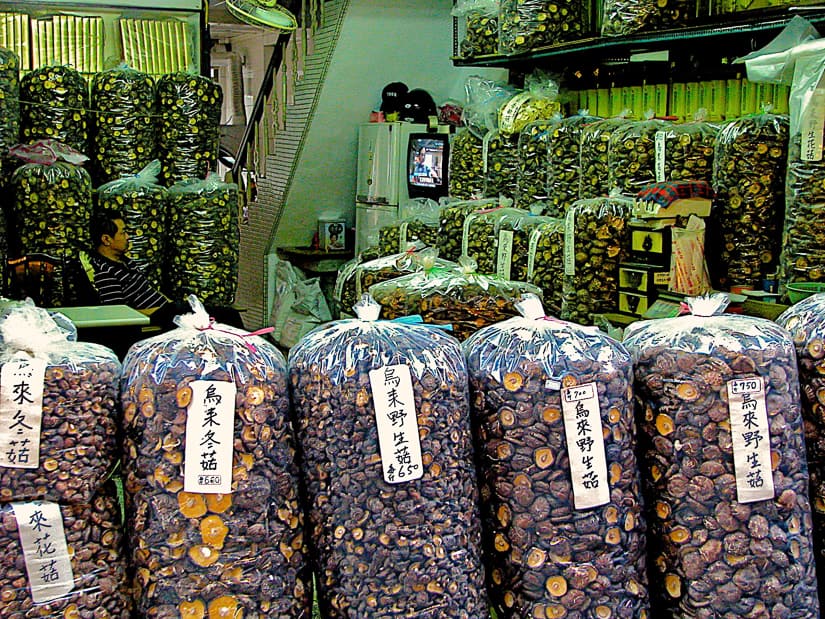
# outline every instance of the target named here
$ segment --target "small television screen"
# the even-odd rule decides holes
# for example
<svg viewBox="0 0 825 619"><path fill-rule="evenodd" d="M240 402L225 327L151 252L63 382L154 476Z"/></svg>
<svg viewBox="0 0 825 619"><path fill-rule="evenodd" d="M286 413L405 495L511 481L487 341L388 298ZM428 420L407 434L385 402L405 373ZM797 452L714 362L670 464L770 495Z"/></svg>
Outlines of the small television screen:
<svg viewBox="0 0 825 619"><path fill-rule="evenodd" d="M419 133L410 135L408 145L408 193L411 198L419 197L436 198L448 195L447 175L448 165L449 135L439 133Z"/></svg>

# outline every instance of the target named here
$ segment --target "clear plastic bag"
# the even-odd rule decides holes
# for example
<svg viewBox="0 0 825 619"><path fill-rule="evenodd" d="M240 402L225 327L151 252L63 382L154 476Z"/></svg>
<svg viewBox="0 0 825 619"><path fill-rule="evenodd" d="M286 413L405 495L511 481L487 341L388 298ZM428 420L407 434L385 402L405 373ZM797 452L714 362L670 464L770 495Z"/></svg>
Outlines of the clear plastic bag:
<svg viewBox="0 0 825 619"><path fill-rule="evenodd" d="M499 616L529 617L562 616L569 610L589 608L595 617L644 617L649 612L640 472L635 458L636 434L632 394L633 368L631 356L623 346L595 329L545 318L540 302L524 299L518 304L522 315L481 329L463 344L468 368L473 418L477 421L479 471L489 591ZM590 396L573 400L580 393Z"/></svg>
<svg viewBox="0 0 825 619"><path fill-rule="evenodd" d="M635 196L641 188L656 181L655 163L656 159L656 135L667 128L670 123L652 118L652 111L646 120L626 122L611 133L608 158L609 178L608 182L611 190L617 189L622 194Z"/></svg>
<svg viewBox="0 0 825 619"><path fill-rule="evenodd" d="M499 199L460 200L446 204L441 210L437 244L438 254L441 258L452 261L457 261L461 255L463 244L463 238L464 224L466 217L474 211L494 208L499 205Z"/></svg>
<svg viewBox="0 0 825 619"><path fill-rule="evenodd" d="M462 255L475 260L478 273L487 274L497 274L499 263L499 242L498 225L503 218L521 217L530 213L526 211L504 207L499 207L488 210L479 210L467 215L464 221L464 229L462 237ZM510 263L511 255L502 255L500 257Z"/></svg>
<svg viewBox="0 0 825 619"><path fill-rule="evenodd" d="M305 483L321 615L330 618L375 616L376 608L396 608L411 616L478 618L489 616L481 559L481 528L468 399L466 366L458 342L438 330L419 325L377 321L378 309L373 302L370 309L358 307L361 318L330 323L306 336L289 354L291 391ZM385 387L399 377L395 407L386 408L390 392Z"/></svg>
<svg viewBox="0 0 825 619"><path fill-rule="evenodd" d="M479 138L483 138L490 131L498 128L499 110L503 104L510 100L516 92L515 88L507 84L483 78L479 76L470 76L465 83L466 104L462 113L462 119L465 125Z"/></svg>
<svg viewBox="0 0 825 619"><path fill-rule="evenodd" d="M476 273L476 262L463 256L459 261L460 269L446 269L436 266L369 287L369 293L383 308L383 317L391 319L419 314L426 324L450 325L454 336L462 341L480 328L518 314L514 305L521 294L531 292L541 296L541 291L533 285Z"/></svg>
<svg viewBox="0 0 825 619"><path fill-rule="evenodd" d="M23 558L23 552L14 504L0 502L0 588L3 592L3 602L0 606L0 619L31 619L47 617L105 617L113 619L130 619L133 606L123 547L123 532L116 490L113 482L108 482L93 499L84 504L59 506L72 572L72 589L67 593L50 601L34 605ZM55 537L40 544L55 549L58 543ZM65 577L58 570L57 577Z"/></svg>
<svg viewBox="0 0 825 619"><path fill-rule="evenodd" d="M479 198L483 195L484 179L483 139L468 129L462 129L457 132L452 140L449 161L449 195L454 198L465 199Z"/></svg>
<svg viewBox="0 0 825 619"><path fill-rule="evenodd" d="M538 208L533 212L525 212L515 209L499 218L495 231L498 246L496 275L505 279L517 281L528 282L528 277L530 238L533 231L544 223L556 220L551 217L538 215L539 210Z"/></svg>
<svg viewBox="0 0 825 619"><path fill-rule="evenodd" d="M612 134L626 125L629 121L625 115L630 112L626 111L622 116L603 119L584 125L580 135L580 176L579 199L597 198L607 196L611 190L610 181L612 171L609 158Z"/></svg>
<svg viewBox="0 0 825 619"><path fill-rule="evenodd" d="M547 176L549 149L552 145L551 139L554 126L561 120L560 116L553 119L535 121L525 126L520 132L518 146L519 164L519 171L516 188L515 205L519 208L529 208L535 201L548 201L548 180Z"/></svg>
<svg viewBox="0 0 825 619"><path fill-rule="evenodd" d="M719 276L718 286L727 287L739 285L758 287L764 275L773 272L778 264L781 223L784 210L783 201L788 150L788 116L762 113L741 118L724 124L717 137L714 165L713 186L715 194L712 219L720 236L718 258L720 264L712 266L711 272Z"/></svg>
<svg viewBox="0 0 825 619"><path fill-rule="evenodd" d="M190 294L195 294L206 304L216 306L230 306L234 300L237 282L240 236L238 217L238 188L236 184L223 182L219 175L211 174L205 181L193 179L178 182L167 191L169 199L166 242L167 264L165 290L174 299L183 299Z"/></svg>
<svg viewBox="0 0 825 619"><path fill-rule="evenodd" d="M815 617L819 614L814 556L811 541L811 510L808 498L808 476L795 351L788 332L769 320L729 314L713 315L725 306L714 298L688 301L694 315L634 323L626 329L624 343L634 358L637 407L640 423L640 455L648 509L651 606L671 616L753 616L757 614Z"/></svg>
<svg viewBox="0 0 825 619"><path fill-rule="evenodd" d="M155 157L155 143L156 139L155 114L156 99L154 80L150 75L122 66L95 74L91 87L91 106L96 112L93 121L92 151L96 184L103 184L117 179L123 176L136 174L150 164Z"/></svg>
<svg viewBox="0 0 825 619"><path fill-rule="evenodd" d="M163 272L163 245L166 234L165 226L167 195L167 189L156 182L161 169L160 160L154 160L136 174L123 177L100 186L97 190L99 208L118 210L126 217L126 229L129 235L130 248L129 253L131 259L143 272L156 289L162 288Z"/></svg>
<svg viewBox="0 0 825 619"><path fill-rule="evenodd" d="M679 123L672 123L656 132L655 182L678 181L699 181L712 182L715 143L719 130L719 124L704 121L704 114L699 113L693 122Z"/></svg>
<svg viewBox="0 0 825 619"><path fill-rule="evenodd" d="M382 227L379 231L379 238L378 249L382 256L390 255L404 251L412 243L419 243L425 246L435 246L437 242L441 205L432 199L418 198L410 201L399 207L399 221L391 225Z"/></svg>
<svg viewBox="0 0 825 619"><path fill-rule="evenodd" d="M483 195L487 198L493 198L504 197L511 200L516 196L519 171L518 148L518 136L507 135L499 131L491 131L485 136L483 149L484 163L484 191Z"/></svg>
<svg viewBox="0 0 825 619"><path fill-rule="evenodd" d="M119 411L118 404L118 385L121 367L116 355L109 349L97 344L71 341L69 332L56 323L46 310L26 302L6 309L0 316L0 363L17 395L0 414L5 420L5 435L0 443L2 462L0 466L0 501L48 500L69 504L89 503L107 478L119 458L117 440ZM31 407L26 410L15 407L29 402ZM39 441L39 449L34 449L35 441Z"/></svg>
<svg viewBox="0 0 825 619"><path fill-rule="evenodd" d="M576 115L562 119L552 127L549 143L548 158L546 170L547 187L546 191L551 208L553 214L564 215L572 203L579 199L580 186L582 182L580 160L580 153L581 135L584 127L601 119L590 115L586 110L582 110Z"/></svg>
<svg viewBox="0 0 825 619"><path fill-rule="evenodd" d="M604 0L601 34L605 36L623 36L639 31L650 31L665 30L684 27L690 23L691 19L695 18L698 12L698 6L696 0Z"/></svg>
<svg viewBox="0 0 825 619"><path fill-rule="evenodd" d="M21 110L21 142L29 143L52 138L78 151L85 152L88 144L88 132L87 113L89 94L87 80L76 70L67 66L52 65L39 68L28 73L21 78L20 88Z"/></svg>
<svg viewBox="0 0 825 619"><path fill-rule="evenodd" d="M565 220L555 218L550 221L539 225L531 234L529 240L527 281L543 290L545 307L551 310L554 316L561 315L563 300L564 261Z"/></svg>
<svg viewBox="0 0 825 619"><path fill-rule="evenodd" d="M551 0L501 0L499 23L500 30L499 41L500 53L511 54L532 50L555 43L581 38L584 29L584 4L575 0L558 2Z"/></svg>
<svg viewBox="0 0 825 619"><path fill-rule="evenodd" d="M627 224L632 208L632 200L620 198L596 198L575 202L567 213L565 222L563 298L561 318L582 324L592 324L593 315L615 311L618 306L618 284L619 266L626 258L629 246L629 229Z"/></svg>
<svg viewBox="0 0 825 619"><path fill-rule="evenodd" d="M179 328L134 344L124 360L121 394L124 414L124 464L127 524L131 564L135 572L137 610L142 616L203 615L206 608L212 616L302 617L310 615L311 583L307 565L302 508L300 504L294 435L290 420L286 363L282 354L271 344L256 335L211 321L202 306L190 298L194 312L175 318ZM229 492L209 492L205 483L218 475L225 484L222 468L227 462L215 455L221 444L232 444ZM215 460L215 472L202 482L185 478L186 468L208 471ZM187 441L193 441L195 462L188 462ZM192 492L187 489L189 481L199 482ZM211 421L201 427L200 418Z"/></svg>
<svg viewBox="0 0 825 619"><path fill-rule="evenodd" d="M499 0L459 0L453 7L451 15L465 20L464 35L459 45L460 55L464 58L472 58L483 55L496 54L498 50L498 24Z"/></svg>
<svg viewBox="0 0 825 619"><path fill-rule="evenodd" d="M545 72L538 70L525 77L525 87L500 105L498 112L498 129L506 135L515 135L520 133L524 127L534 121L550 119L561 113L561 107L558 102L559 86L558 82Z"/></svg>
<svg viewBox="0 0 825 619"><path fill-rule="evenodd" d="M220 85L208 78L193 74L180 72L162 76L156 83L159 118L157 144L158 154L163 165L161 179L167 186L184 179L205 179L207 174L216 170L220 138L220 124L223 96Z"/></svg>
<svg viewBox="0 0 825 619"><path fill-rule="evenodd" d="M3 178L8 171L6 167L6 155L9 149L20 142L21 111L20 106L20 62L18 56L11 50L0 48L0 118L4 118L0 130L0 178Z"/></svg>

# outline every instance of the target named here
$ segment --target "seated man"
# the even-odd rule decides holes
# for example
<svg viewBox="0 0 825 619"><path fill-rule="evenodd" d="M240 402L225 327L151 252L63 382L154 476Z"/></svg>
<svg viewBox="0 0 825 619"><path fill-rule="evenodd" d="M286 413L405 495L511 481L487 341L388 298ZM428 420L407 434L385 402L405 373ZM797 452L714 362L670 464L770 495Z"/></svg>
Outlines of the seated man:
<svg viewBox="0 0 825 619"><path fill-rule="evenodd" d="M95 212L91 224L91 232L92 244L96 251L88 257L93 273L93 284L97 291L100 305L125 304L149 316L152 323L165 329L174 328L173 316L192 312L187 302L175 303L154 288L139 268L126 255L129 248L129 238L123 213L113 210L100 210ZM206 310L219 322L243 328L240 314L234 308L218 308L206 306Z"/></svg>

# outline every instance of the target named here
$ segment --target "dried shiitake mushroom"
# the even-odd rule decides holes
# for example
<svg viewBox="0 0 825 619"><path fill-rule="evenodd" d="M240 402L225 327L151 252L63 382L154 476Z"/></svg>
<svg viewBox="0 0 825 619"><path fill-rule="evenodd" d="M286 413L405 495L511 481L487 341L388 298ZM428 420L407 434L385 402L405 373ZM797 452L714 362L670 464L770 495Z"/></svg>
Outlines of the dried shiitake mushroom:
<svg viewBox="0 0 825 619"><path fill-rule="evenodd" d="M451 143L449 166L449 195L454 198L463 199L479 198L483 195L484 183L483 141L467 128L457 132Z"/></svg>

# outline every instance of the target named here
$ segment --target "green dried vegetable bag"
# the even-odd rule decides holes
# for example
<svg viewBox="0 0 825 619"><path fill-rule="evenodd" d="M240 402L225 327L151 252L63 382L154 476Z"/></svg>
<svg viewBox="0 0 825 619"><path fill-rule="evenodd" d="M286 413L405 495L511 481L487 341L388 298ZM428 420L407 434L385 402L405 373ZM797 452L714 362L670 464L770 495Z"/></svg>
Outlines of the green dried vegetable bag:
<svg viewBox="0 0 825 619"><path fill-rule="evenodd" d="M449 162L449 195L455 198L464 199L472 199L482 195L484 187L483 148L483 140L468 129L463 129L456 133L452 141Z"/></svg>
<svg viewBox="0 0 825 619"><path fill-rule="evenodd" d="M213 173L205 180L190 179L178 182L168 190L169 199L167 224L168 232L166 247L167 263L165 289L172 299L179 300L193 293L207 305L228 306L233 303L236 290L240 236L238 221L238 188L236 184L223 182L219 175Z"/></svg>
<svg viewBox="0 0 825 619"><path fill-rule="evenodd" d="M30 143L45 139L54 139L78 151L85 153L88 145L87 107L89 98L87 80L76 70L67 66L54 65L42 67L26 74L21 80L20 90L21 108L21 141Z"/></svg>
<svg viewBox="0 0 825 619"><path fill-rule="evenodd" d="M154 160L137 174L121 178L98 187L98 207L105 209L112 209L121 212L126 219L126 229L129 235L130 244L129 257L138 265L155 288L162 289L163 251L167 196L167 189L157 183L157 177L160 172L160 161Z"/></svg>
<svg viewBox="0 0 825 619"><path fill-rule="evenodd" d="M9 172L5 156L9 148L19 143L20 139L20 101L19 60L16 54L9 50L0 48L0 118L4 119L0 127L0 152L4 153L0 160L0 180L5 180L5 175Z"/></svg>
<svg viewBox="0 0 825 619"><path fill-rule="evenodd" d="M220 123L223 95L220 85L209 79L198 75L180 72L163 76L157 83L157 95L159 120L157 149L163 166L161 177L163 183L168 186L178 181L191 178L204 179L210 171L216 170L220 136Z"/></svg>
<svg viewBox="0 0 825 619"><path fill-rule="evenodd" d="M97 184L103 184L123 176L136 174L152 162L155 156L155 138L156 130L154 123L156 100L154 81L151 76L136 70L123 66L96 74L92 80L91 95L92 107L96 112L93 125L92 151L94 177Z"/></svg>

